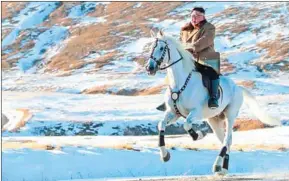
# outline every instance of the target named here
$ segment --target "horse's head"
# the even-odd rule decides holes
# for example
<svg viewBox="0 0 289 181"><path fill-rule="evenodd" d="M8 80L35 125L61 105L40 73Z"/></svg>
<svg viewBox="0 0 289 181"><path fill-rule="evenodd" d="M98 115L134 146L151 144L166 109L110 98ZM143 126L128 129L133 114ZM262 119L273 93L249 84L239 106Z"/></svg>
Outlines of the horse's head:
<svg viewBox="0 0 289 181"><path fill-rule="evenodd" d="M149 75L155 75L156 73L159 69L162 64L167 64L169 60L169 50L167 41L164 38L164 33L161 31L158 32L156 36L152 30L151 32L151 36L156 39L152 45L151 50L150 57L147 63L146 68L147 71Z"/></svg>

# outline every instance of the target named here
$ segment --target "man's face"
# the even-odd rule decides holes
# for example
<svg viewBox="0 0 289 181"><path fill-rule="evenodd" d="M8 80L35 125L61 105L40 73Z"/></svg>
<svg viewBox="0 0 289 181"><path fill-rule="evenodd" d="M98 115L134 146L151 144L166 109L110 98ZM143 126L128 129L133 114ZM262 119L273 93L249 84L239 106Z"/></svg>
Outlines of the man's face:
<svg viewBox="0 0 289 181"><path fill-rule="evenodd" d="M191 23L194 27L195 26L205 19L205 18L204 14L198 11L193 11L191 14Z"/></svg>

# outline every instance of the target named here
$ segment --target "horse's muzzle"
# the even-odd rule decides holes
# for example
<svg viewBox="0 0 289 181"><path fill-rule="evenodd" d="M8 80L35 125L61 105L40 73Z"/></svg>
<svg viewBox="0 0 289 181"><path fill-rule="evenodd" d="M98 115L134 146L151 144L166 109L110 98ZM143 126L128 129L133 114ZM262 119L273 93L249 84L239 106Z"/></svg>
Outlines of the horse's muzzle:
<svg viewBox="0 0 289 181"><path fill-rule="evenodd" d="M155 68L155 67L150 65L149 63L146 67L146 71L147 71L149 75L155 75L157 70L157 68Z"/></svg>

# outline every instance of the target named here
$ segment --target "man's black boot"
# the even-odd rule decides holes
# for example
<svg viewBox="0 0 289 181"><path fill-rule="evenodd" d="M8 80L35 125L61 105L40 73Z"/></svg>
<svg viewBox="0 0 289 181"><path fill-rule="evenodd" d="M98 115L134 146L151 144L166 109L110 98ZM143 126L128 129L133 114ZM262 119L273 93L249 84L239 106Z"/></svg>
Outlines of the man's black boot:
<svg viewBox="0 0 289 181"><path fill-rule="evenodd" d="M156 108L156 109L160 111L166 111L166 104L164 103L160 105Z"/></svg>
<svg viewBox="0 0 289 181"><path fill-rule="evenodd" d="M219 107L218 102L218 91L219 83L219 79L215 79L217 80L211 80L211 85L210 98L208 103L208 107L212 109L215 109Z"/></svg>

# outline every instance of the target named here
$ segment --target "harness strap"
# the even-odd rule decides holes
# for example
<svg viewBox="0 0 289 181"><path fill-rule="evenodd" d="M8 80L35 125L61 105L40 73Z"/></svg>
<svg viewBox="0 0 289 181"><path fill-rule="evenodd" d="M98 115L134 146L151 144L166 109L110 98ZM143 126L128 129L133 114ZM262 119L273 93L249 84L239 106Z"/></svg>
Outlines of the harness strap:
<svg viewBox="0 0 289 181"><path fill-rule="evenodd" d="M183 115L182 115L177 107L176 102L178 102L173 100L174 106L174 108L176 112L176 114L182 116L183 118L187 118Z"/></svg>
<svg viewBox="0 0 289 181"><path fill-rule="evenodd" d="M177 107L176 101L177 102L179 98L181 93L184 91L187 86L190 79L193 71L195 70L193 69L188 76L185 82L185 83L180 90L176 92L172 92L172 88L169 86L171 94L171 97L173 101L175 110L177 114L185 118L187 118L183 115L182 115Z"/></svg>

